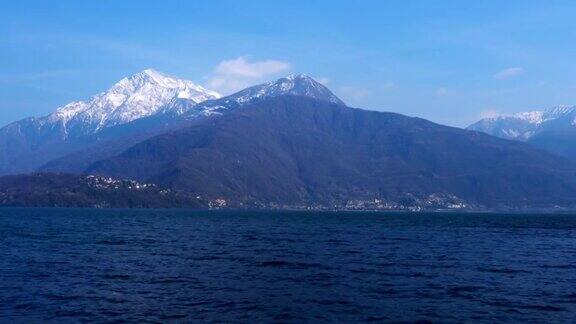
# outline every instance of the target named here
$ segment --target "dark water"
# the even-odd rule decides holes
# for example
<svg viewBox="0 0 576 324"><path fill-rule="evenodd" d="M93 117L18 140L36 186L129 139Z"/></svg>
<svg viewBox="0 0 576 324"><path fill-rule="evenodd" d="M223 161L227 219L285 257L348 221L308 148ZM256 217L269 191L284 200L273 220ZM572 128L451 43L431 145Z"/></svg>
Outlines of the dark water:
<svg viewBox="0 0 576 324"><path fill-rule="evenodd" d="M0 209L0 322L187 322L208 321L231 322L403 321L426 320L437 322L576 322L576 215L477 215L435 214L208 212L183 211Z"/></svg>

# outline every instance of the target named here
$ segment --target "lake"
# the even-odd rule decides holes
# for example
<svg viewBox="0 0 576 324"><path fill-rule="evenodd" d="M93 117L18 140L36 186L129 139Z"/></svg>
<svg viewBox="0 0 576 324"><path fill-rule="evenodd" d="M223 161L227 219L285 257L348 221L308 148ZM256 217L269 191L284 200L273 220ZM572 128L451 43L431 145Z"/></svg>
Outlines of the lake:
<svg viewBox="0 0 576 324"><path fill-rule="evenodd" d="M301 212L150 210L40 209L0 209L0 322L7 322L188 322L206 321L229 322L351 322L368 321L499 322L503 321L576 322L576 215L522 215L437 213Z"/></svg>

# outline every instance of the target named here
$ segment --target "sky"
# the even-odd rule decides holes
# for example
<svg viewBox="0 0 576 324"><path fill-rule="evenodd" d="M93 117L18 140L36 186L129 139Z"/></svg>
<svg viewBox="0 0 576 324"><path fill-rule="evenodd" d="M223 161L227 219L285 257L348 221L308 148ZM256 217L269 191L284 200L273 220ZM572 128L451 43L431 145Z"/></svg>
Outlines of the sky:
<svg viewBox="0 0 576 324"><path fill-rule="evenodd" d="M458 127L464 127L480 118L544 108L562 104L576 105L576 1L531 0L483 1L352 0L248 1L128 1L52 1L2 0L0 4L0 126L30 116L46 115L68 102L85 99L108 88L122 78L150 68L178 77L188 79L214 90L229 94L244 87L294 73L305 73L323 83L350 106L375 110L396 112Z"/></svg>

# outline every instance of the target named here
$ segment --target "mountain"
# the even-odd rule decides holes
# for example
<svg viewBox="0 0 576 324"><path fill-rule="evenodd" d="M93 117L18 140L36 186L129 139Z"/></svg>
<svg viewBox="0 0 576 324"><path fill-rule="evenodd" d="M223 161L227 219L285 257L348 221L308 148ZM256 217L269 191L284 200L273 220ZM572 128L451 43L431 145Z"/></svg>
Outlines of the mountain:
<svg viewBox="0 0 576 324"><path fill-rule="evenodd" d="M169 111L174 115L181 116L186 119L193 119L201 116L222 115L222 114L247 104L280 96L289 95L301 96L332 103L340 105L345 105L345 103L337 97L326 87L312 78L304 74L292 75L272 81L250 87L233 94L217 100L210 100L198 105L191 103L186 100L176 100L170 104Z"/></svg>
<svg viewBox="0 0 576 324"><path fill-rule="evenodd" d="M72 174L50 174L34 173L36 174L14 175L0 177L0 206L47 207L75 207L140 208L184 207L193 208L208 207L210 203L192 194L179 192L159 187L152 184L144 184L131 180L121 180L105 177L70 175Z"/></svg>
<svg viewBox="0 0 576 324"><path fill-rule="evenodd" d="M172 100L162 108L162 114L157 114L115 127L111 127L102 131L98 135L98 143L50 161L40 167L39 170L45 172L61 172L82 173L91 163L119 154L124 150L137 143L151 137L165 132L172 131L201 122L205 119L221 116L248 104L284 95L293 95L302 96L339 105L345 104L327 88L310 77L301 74L290 76L248 88L239 92L223 98L198 103L187 98L176 98Z"/></svg>
<svg viewBox="0 0 576 324"><path fill-rule="evenodd" d="M108 90L98 94L85 101L73 102L59 108L53 113L44 117L31 117L11 124L0 129L0 174L15 173L31 171L49 161L101 141L99 137L103 131L130 123L140 119L166 113L166 106L177 100L186 100L191 106L210 99L216 99L221 97L218 93L207 90L189 81L170 77L153 70L148 69L127 78L122 79Z"/></svg>
<svg viewBox="0 0 576 324"><path fill-rule="evenodd" d="M340 105L346 105L326 87L312 78L304 74L297 75L291 75L274 81L250 87L225 98L221 101L223 106L228 106L238 104L238 105L251 102L255 100L264 100L270 98L287 95L301 96Z"/></svg>
<svg viewBox="0 0 576 324"><path fill-rule="evenodd" d="M576 194L576 164L523 143L505 140L480 133L440 125L421 119L396 114L349 108L339 102L292 95L281 95L254 101L217 118L206 119L192 126L151 138L131 147L119 155L95 163L87 169L87 173L134 179L158 184L179 190L196 192L212 200L220 197L233 206L347 208L363 208L370 206L385 208L440 206L447 208L550 208L558 205L574 207Z"/></svg>
<svg viewBox="0 0 576 324"><path fill-rule="evenodd" d="M523 112L508 116L502 116L491 118L485 118L467 127L468 130L478 131L503 138L508 139L527 142L549 151L572 159L576 159L576 106L558 106L546 110Z"/></svg>
<svg viewBox="0 0 576 324"><path fill-rule="evenodd" d="M86 101L74 102L60 108L54 113L47 117L48 123L61 124L66 136L80 136L95 133L105 128L123 124L145 117L151 116L157 113L171 101L178 98L185 99L196 104L207 100L221 98L218 93L204 89L190 81L169 77L154 70L149 69L121 80L108 90L93 97Z"/></svg>

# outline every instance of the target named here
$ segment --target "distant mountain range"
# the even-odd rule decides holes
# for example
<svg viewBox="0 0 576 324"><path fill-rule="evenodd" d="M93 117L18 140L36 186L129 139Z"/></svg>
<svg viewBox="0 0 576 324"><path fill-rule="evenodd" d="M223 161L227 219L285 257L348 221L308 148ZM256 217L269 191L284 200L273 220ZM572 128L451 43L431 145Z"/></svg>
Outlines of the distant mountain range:
<svg viewBox="0 0 576 324"><path fill-rule="evenodd" d="M0 174L11 174L35 171L42 164L109 139L127 135L120 129L126 124L153 116L171 113L172 105L185 100L188 108L206 100L221 98L220 94L205 89L189 81L169 77L153 70L146 70L130 77L122 79L108 90L94 96L86 101L73 102L57 109L54 113L41 118L32 117L10 124L0 129ZM180 108L179 113L186 112Z"/></svg>
<svg viewBox="0 0 576 324"><path fill-rule="evenodd" d="M523 112L508 116L500 116L492 118L485 118L467 127L468 130L480 131L495 136L507 139L527 142L536 146L557 154L576 160L576 106L559 106L544 110Z"/></svg>
<svg viewBox="0 0 576 324"><path fill-rule="evenodd" d="M126 186L123 197L137 202L146 196L158 206L217 206L245 208L400 209L418 210L439 209L487 209L576 208L576 163L526 144L466 130L439 125L425 120L396 114L350 108L323 85L304 75L291 76L249 88L225 97L187 81L176 79L151 70L147 70L119 82L109 90L82 103L70 104L43 118L32 118L11 124L0 130L0 159L3 173L44 172L0 178L0 196L15 197L11 202L34 201L38 205L69 198L67 206L74 205L75 198L97 206L103 197L85 188L86 179L106 179L112 183L150 183L179 195L160 198L161 191L147 191L145 195L133 185ZM122 205L118 200L111 204L108 187L103 205ZM41 190L21 184L36 180ZM74 192L91 193L77 196ZM59 197L52 200L42 197Z"/></svg>
<svg viewBox="0 0 576 324"><path fill-rule="evenodd" d="M173 188L198 192L210 199L222 198L237 204L284 206L336 206L340 209L353 202L363 205L376 200L391 206L423 204L432 197L444 199L444 205L468 205L498 208L511 207L538 207L572 204L576 190L576 168L573 163L525 144L500 139L490 136L435 124L422 119L406 117L398 114L368 111L299 96L279 96L251 104L216 119L146 140L111 158L94 163L86 172L157 183Z"/></svg>
<svg viewBox="0 0 576 324"><path fill-rule="evenodd" d="M118 126L103 130L92 136L82 138L82 149L74 149L73 152L52 160L40 166L38 170L45 172L65 172L80 173L84 171L94 162L119 154L126 149L135 144L153 136L197 124L209 119L220 116L250 103L257 102L268 98L285 95L304 96L337 104L344 105L342 101L332 94L327 88L305 75L292 75L278 80L251 87L223 98L198 102L184 98L176 98L170 101L158 113L129 122Z"/></svg>
<svg viewBox="0 0 576 324"><path fill-rule="evenodd" d="M221 99L221 95L197 85L190 81L170 77L156 71L148 69L120 81L108 90L93 97L86 101L74 102L57 109L53 114L38 118L32 117L8 125L0 129L0 174L14 174L38 171L80 173L94 161L119 153L130 146L155 135L187 126L200 120L220 115L225 111L232 110L249 102L275 96L289 94L323 98L328 101L343 104L339 99L330 93L328 89L304 75L291 76L275 81L252 87Z"/></svg>

